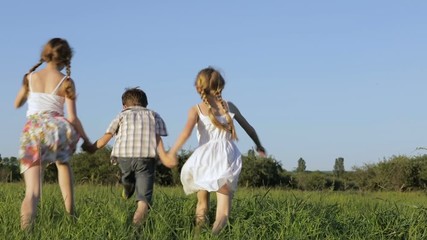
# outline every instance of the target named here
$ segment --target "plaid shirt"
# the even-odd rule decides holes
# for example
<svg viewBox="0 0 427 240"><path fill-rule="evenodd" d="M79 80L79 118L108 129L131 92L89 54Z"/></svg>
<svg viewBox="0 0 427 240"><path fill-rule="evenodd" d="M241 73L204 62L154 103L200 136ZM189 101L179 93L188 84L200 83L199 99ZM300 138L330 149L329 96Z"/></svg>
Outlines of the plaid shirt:
<svg viewBox="0 0 427 240"><path fill-rule="evenodd" d="M111 157L112 162L115 163L118 157L131 157L152 158L156 157L156 135L167 136L167 131L166 126L162 118L155 112L140 106L133 106L125 109L111 122L106 132L115 135L115 142L112 150Z"/></svg>

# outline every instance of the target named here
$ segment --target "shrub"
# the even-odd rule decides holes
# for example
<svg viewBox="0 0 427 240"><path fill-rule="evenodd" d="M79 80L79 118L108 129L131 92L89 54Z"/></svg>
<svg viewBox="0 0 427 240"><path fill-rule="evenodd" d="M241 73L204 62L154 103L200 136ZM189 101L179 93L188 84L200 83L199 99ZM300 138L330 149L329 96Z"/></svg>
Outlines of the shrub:
<svg viewBox="0 0 427 240"><path fill-rule="evenodd" d="M266 187L279 186L283 183L288 185L289 181L284 174L285 170L283 170L279 162L277 162L273 157L262 158L255 156L254 151L250 150L246 156L242 156L243 165L239 181L241 185L248 187Z"/></svg>

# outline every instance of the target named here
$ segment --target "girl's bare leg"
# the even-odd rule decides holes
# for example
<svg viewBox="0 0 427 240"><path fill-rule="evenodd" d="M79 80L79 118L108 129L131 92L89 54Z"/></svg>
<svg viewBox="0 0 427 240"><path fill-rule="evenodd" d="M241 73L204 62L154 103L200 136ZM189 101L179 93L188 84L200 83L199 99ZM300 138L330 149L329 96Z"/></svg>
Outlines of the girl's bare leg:
<svg viewBox="0 0 427 240"><path fill-rule="evenodd" d="M199 227L205 224L206 222L209 209L209 192L202 190L197 192L197 198L198 200L196 208L196 226L200 226Z"/></svg>
<svg viewBox="0 0 427 240"><path fill-rule="evenodd" d="M64 202L66 212L73 216L75 215L74 196L73 174L72 171L71 166L67 163L62 163L58 161L57 160L56 164L58 172L58 181L61 191Z"/></svg>
<svg viewBox="0 0 427 240"><path fill-rule="evenodd" d="M229 190L226 184L217 192L217 201L216 218L214 224L213 223L212 233L216 235L217 234L225 227L228 221L229 216L231 209L232 194Z"/></svg>
<svg viewBox="0 0 427 240"><path fill-rule="evenodd" d="M25 196L22 203L21 208L21 230L28 230L31 226L37 211L37 206L40 198L41 188L42 167L40 165L36 165L29 168L23 173L24 177L26 191L25 189Z"/></svg>

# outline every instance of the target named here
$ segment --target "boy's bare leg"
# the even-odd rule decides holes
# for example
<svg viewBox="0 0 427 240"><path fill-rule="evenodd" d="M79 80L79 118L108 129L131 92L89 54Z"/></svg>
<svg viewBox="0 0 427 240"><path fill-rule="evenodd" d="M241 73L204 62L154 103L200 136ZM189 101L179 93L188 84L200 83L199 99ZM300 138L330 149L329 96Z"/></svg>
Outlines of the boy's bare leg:
<svg viewBox="0 0 427 240"><path fill-rule="evenodd" d="M133 220L133 224L139 226L137 225L141 225L145 220L148 213L148 204L144 201L138 201L137 204L137 208L134 214Z"/></svg>

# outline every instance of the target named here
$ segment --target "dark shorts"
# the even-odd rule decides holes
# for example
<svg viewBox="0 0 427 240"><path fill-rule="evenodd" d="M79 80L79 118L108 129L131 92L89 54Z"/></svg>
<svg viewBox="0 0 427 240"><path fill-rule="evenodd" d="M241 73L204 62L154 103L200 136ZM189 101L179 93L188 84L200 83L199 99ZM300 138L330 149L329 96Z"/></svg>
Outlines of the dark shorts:
<svg viewBox="0 0 427 240"><path fill-rule="evenodd" d="M121 181L123 185L135 184L135 191L136 201L144 201L151 205L152 201L155 171L155 164L156 162L154 158L118 158L117 160L122 173Z"/></svg>

